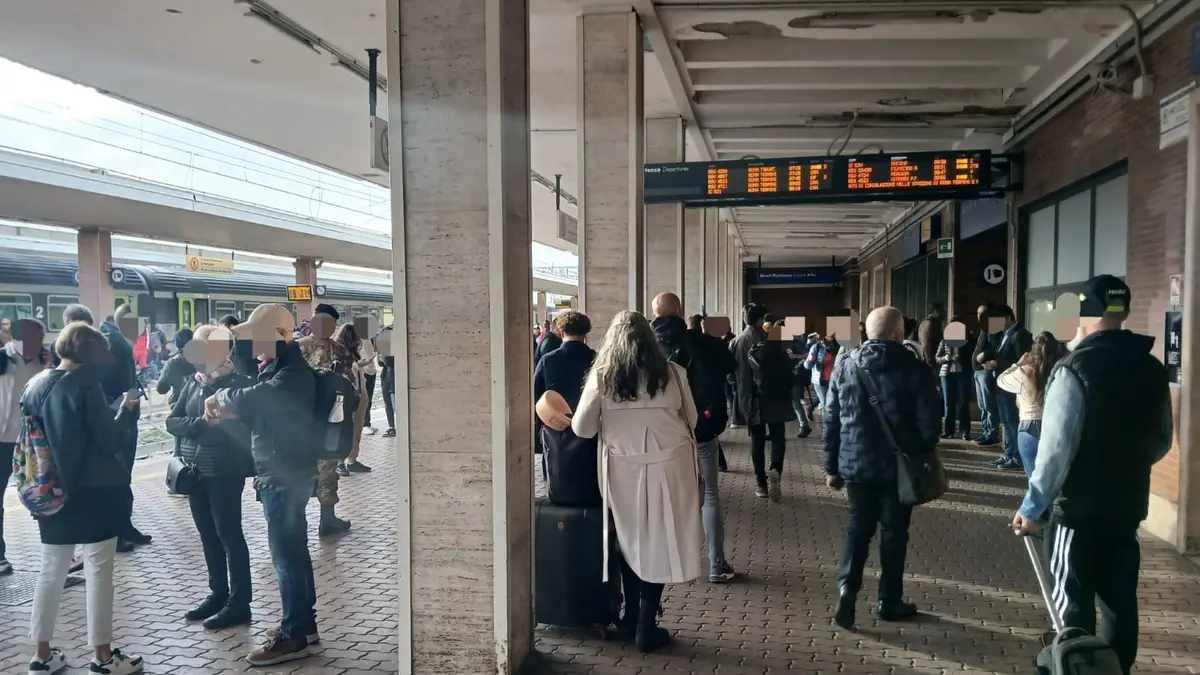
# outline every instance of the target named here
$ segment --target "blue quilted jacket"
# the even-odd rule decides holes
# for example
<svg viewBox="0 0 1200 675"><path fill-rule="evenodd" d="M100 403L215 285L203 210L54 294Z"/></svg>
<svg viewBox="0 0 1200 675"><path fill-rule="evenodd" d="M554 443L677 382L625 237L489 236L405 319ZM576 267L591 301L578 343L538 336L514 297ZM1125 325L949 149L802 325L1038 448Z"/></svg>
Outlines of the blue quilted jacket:
<svg viewBox="0 0 1200 675"><path fill-rule="evenodd" d="M902 343L870 340L854 353L839 362L833 374L823 413L824 468L828 475L839 475L846 483L886 483L896 478L896 457L882 430L881 423L855 373L854 368L864 368L875 383L881 406L898 444L907 453L922 453L932 451L938 442L941 429L942 404L932 370L916 358Z"/></svg>

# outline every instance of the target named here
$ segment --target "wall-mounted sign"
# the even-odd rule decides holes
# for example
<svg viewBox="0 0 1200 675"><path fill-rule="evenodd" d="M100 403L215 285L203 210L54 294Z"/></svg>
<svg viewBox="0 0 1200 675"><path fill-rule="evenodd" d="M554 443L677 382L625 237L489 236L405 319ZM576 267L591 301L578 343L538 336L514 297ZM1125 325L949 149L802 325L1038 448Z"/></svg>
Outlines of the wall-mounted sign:
<svg viewBox="0 0 1200 675"><path fill-rule="evenodd" d="M317 297L325 297L327 290L325 285L315 285L315 293Z"/></svg>
<svg viewBox="0 0 1200 675"><path fill-rule="evenodd" d="M289 302L310 302L313 296L312 287L308 285L289 285L287 288L287 298Z"/></svg>
<svg viewBox="0 0 1200 675"><path fill-rule="evenodd" d="M386 172L390 171L390 146L388 121L377 116L372 116L370 122L371 140L371 168Z"/></svg>
<svg viewBox="0 0 1200 675"><path fill-rule="evenodd" d="M952 259L954 256L954 242L953 238L939 238L937 241L937 259Z"/></svg>
<svg viewBox="0 0 1200 675"><path fill-rule="evenodd" d="M990 261L983 264L980 272L982 281L985 286L994 286L1004 283L1006 279L1006 270L1005 263L998 261Z"/></svg>
<svg viewBox="0 0 1200 675"><path fill-rule="evenodd" d="M1169 306L1176 307L1182 305L1182 283L1183 279L1182 275L1171 275L1169 278Z"/></svg>
<svg viewBox="0 0 1200 675"><path fill-rule="evenodd" d="M838 268L824 267L816 267L812 268L772 269L750 270L753 275L748 281L752 285L814 285L835 284L840 281L841 272Z"/></svg>
<svg viewBox="0 0 1200 675"><path fill-rule="evenodd" d="M1165 316L1165 355L1164 364L1167 370L1169 382L1177 385L1182 383L1181 363L1182 353L1182 312L1176 311L1166 311Z"/></svg>
<svg viewBox="0 0 1200 675"><path fill-rule="evenodd" d="M124 270L120 268L114 268L110 270L110 277L111 283L116 284L124 283L125 275Z"/></svg>
<svg viewBox="0 0 1200 675"><path fill-rule="evenodd" d="M213 258L195 255L189 255L185 256L185 268L190 272L209 273L221 273L230 274L235 271L234 260L223 258Z"/></svg>
<svg viewBox="0 0 1200 675"><path fill-rule="evenodd" d="M1190 98L1192 93L1196 88L1197 83L1193 82L1160 100L1159 108L1160 126L1160 150L1187 139L1190 116Z"/></svg>

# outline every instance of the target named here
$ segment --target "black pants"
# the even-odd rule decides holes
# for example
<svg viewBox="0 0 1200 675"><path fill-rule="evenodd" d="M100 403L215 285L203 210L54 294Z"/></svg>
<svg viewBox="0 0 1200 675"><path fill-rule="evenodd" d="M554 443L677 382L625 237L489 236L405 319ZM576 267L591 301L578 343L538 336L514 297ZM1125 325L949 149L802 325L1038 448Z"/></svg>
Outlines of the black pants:
<svg viewBox="0 0 1200 675"><path fill-rule="evenodd" d="M955 372L941 377L943 404L944 435L952 435L959 433L968 433L970 429L970 410L971 390L974 385L973 374L969 372Z"/></svg>
<svg viewBox="0 0 1200 675"><path fill-rule="evenodd" d="M1104 639L1115 651L1125 673L1129 673L1136 657L1139 637L1137 588L1140 569L1140 547L1136 527L1107 531L1068 527L1052 520L1045 538L1045 553L1053 580L1052 600L1065 626L1083 629ZM1095 607L1099 598L1100 619L1098 632Z"/></svg>
<svg viewBox="0 0 1200 675"><path fill-rule="evenodd" d="M250 558L242 527L242 498L245 482L244 478L222 477L210 478L206 477L200 483L195 493L188 497L193 520L200 536L209 578L210 593L219 598L227 598L230 606L249 606L252 594Z"/></svg>
<svg viewBox="0 0 1200 675"><path fill-rule="evenodd" d="M364 377L364 385L365 395L367 399L367 407L364 420L364 427L371 427L371 413L373 394L377 378L377 374L366 374Z"/></svg>
<svg viewBox="0 0 1200 675"><path fill-rule="evenodd" d="M751 456L757 483L759 487L765 487L767 483L765 460L765 452L768 439L771 445L770 469L782 472L783 462L786 444L784 422L775 422L768 424L751 425L749 429L751 440Z"/></svg>
<svg viewBox="0 0 1200 675"><path fill-rule="evenodd" d="M385 412L389 429L395 429L394 408L393 398L395 393L395 388L394 369L388 368L384 368L381 374L381 389L384 401Z"/></svg>
<svg viewBox="0 0 1200 675"><path fill-rule="evenodd" d="M857 593L862 588L862 580L871 540L877 528L880 530L880 559L881 575L878 601L885 603L900 602L903 597L903 578L912 508L899 503L897 487L893 484L847 484L846 489L849 508L849 515L844 538L842 560L837 572L837 585L848 592Z"/></svg>
<svg viewBox="0 0 1200 675"><path fill-rule="evenodd" d="M637 597L642 605L650 605L656 607L660 604L665 585L661 583L652 583L641 580L628 564L624 557L620 556L621 577L623 590L623 597L627 600Z"/></svg>
<svg viewBox="0 0 1200 675"><path fill-rule="evenodd" d="M16 447L15 443L0 442L0 560L5 559L6 555L6 548L4 538L4 496L9 481L11 477L12 465L12 458Z"/></svg>

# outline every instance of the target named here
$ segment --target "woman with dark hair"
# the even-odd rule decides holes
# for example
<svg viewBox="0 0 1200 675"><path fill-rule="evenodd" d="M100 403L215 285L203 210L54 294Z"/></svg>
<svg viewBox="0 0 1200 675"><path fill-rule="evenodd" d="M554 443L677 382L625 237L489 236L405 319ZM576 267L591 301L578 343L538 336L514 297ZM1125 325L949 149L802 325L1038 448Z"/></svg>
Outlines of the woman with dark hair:
<svg viewBox="0 0 1200 675"><path fill-rule="evenodd" d="M196 372L195 368L187 359L184 354L184 349L193 337L193 331L185 327L178 330L173 339L177 352L167 360L157 381L156 390L160 395L170 393L168 403L173 406L182 388Z"/></svg>
<svg viewBox="0 0 1200 675"><path fill-rule="evenodd" d="M970 354L964 349L966 342L959 346L952 346L943 338L936 347L935 362L939 370L944 408L944 422L942 438L949 439L960 433L962 440L969 440L970 424L970 391L973 379L970 363ZM962 322L958 316L952 318L951 322Z"/></svg>
<svg viewBox="0 0 1200 675"><path fill-rule="evenodd" d="M1063 345L1049 332L1043 331L1035 337L1030 351L997 377L997 385L1000 389L1016 395L1018 414L1017 446L1020 458L1020 466L1002 465L1002 468L1023 468L1027 476L1031 476L1034 469L1040 437L1040 429L1046 389L1050 374L1063 352Z"/></svg>
<svg viewBox="0 0 1200 675"><path fill-rule="evenodd" d="M354 420L355 424L353 445L345 461L339 464L336 469L337 473L342 476L348 476L354 473L368 473L373 469L358 461L361 440L369 398L365 394L365 373L362 367L363 357L362 351L363 340L358 336L353 323L346 323L336 327L331 339L342 346L349 355L352 362L351 368L346 374L354 383L355 389L359 395L359 406L355 413Z"/></svg>
<svg viewBox="0 0 1200 675"><path fill-rule="evenodd" d="M600 484L605 511L609 512L619 542L625 602L624 629L643 653L660 649L670 641L669 633L656 625L665 583L686 583L702 575L703 536L697 450L693 432L698 418L685 369L668 361L648 320L638 312L624 311L616 315L585 384L571 427L583 439L599 435ZM605 530L605 581L608 576L608 521Z"/></svg>

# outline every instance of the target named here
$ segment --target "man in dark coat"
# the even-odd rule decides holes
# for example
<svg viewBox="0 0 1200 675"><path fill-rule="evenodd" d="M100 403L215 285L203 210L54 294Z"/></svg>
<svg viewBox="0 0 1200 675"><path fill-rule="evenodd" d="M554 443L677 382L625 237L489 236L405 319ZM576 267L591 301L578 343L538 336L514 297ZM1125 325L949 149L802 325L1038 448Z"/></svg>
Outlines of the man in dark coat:
<svg viewBox="0 0 1200 675"><path fill-rule="evenodd" d="M737 364L736 373L735 403L748 428L751 441L751 454L756 476L756 496L780 500L781 475L786 443L785 432L786 423L794 418L791 400L791 367L780 342L769 341L763 326L767 313L766 306L752 303L745 308L743 318L746 328L730 342L730 350ZM769 473L765 460L765 450L768 439L771 445Z"/></svg>
<svg viewBox="0 0 1200 675"><path fill-rule="evenodd" d="M848 630L854 626L856 597L861 585L870 543L878 525L881 531L881 573L877 617L887 622L911 618L918 612L916 606L903 600L903 576L912 508L898 502L896 450L883 427L883 417L900 451L913 455L932 452L940 439L942 404L932 370L911 355L904 345L904 318L896 308L884 307L873 310L865 321L867 341L857 351L840 362L834 373L823 413L824 468L829 488L846 488L849 511L841 561L837 574L839 596L834 622ZM860 382L868 378L878 392L875 402Z"/></svg>

